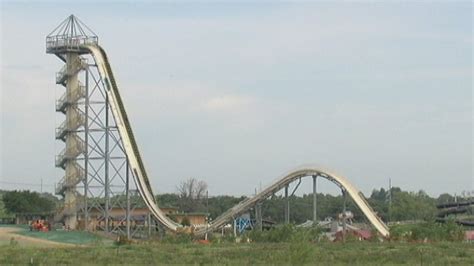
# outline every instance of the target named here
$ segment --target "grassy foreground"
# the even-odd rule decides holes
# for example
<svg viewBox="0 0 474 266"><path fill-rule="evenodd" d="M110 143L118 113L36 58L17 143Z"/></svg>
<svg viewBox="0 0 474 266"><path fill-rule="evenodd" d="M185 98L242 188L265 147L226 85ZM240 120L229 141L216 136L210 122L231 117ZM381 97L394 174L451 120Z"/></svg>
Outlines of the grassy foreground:
<svg viewBox="0 0 474 266"><path fill-rule="evenodd" d="M216 264L239 265L270 264L289 264L300 265L304 264L321 265L349 264L354 265L383 265L398 264L421 265L474 265L474 244L448 242L434 243L377 243L363 242L341 243L320 243L316 244L306 243L225 243L205 245L201 244L180 244L148 243L144 242L139 244L116 246L97 244L92 246L69 248L42 248L22 247L11 245L5 245L0 248L0 265L11 264L29 264L42 265L65 264L83 265L100 264L132 264L136 265L165 264Z"/></svg>
<svg viewBox="0 0 474 266"><path fill-rule="evenodd" d="M64 231L59 231L41 232L25 230L20 231L16 234L32 237L39 238L43 239L62 243L75 244L88 244L104 240L93 234L87 232L77 231L70 231L72 232ZM108 241L111 242L113 241Z"/></svg>

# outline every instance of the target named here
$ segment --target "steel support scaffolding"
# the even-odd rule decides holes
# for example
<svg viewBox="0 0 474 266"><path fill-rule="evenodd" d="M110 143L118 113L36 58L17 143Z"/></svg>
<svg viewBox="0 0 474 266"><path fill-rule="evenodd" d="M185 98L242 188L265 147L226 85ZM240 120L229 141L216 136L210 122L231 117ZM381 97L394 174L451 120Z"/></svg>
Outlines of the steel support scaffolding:
<svg viewBox="0 0 474 266"><path fill-rule="evenodd" d="M145 226L145 220L134 221L133 210L139 205L143 205L139 196L130 192L135 189L130 182L130 171L128 159L113 116L110 109L104 81L93 58L88 51L81 48L80 44L98 44L98 38L91 30L75 17L71 15L52 32L46 37L46 52L57 55L66 65L60 70L56 77L57 84L63 85L66 89L65 95L59 99L56 105L56 111L66 114L66 121L56 130L56 138L65 142L67 147L57 156L56 165L64 169L66 173L57 186L56 193L63 196L65 200L64 208L55 216L58 221L64 221L67 227L89 230L97 230L125 235L130 239L142 222ZM112 210L119 215L111 215Z"/></svg>

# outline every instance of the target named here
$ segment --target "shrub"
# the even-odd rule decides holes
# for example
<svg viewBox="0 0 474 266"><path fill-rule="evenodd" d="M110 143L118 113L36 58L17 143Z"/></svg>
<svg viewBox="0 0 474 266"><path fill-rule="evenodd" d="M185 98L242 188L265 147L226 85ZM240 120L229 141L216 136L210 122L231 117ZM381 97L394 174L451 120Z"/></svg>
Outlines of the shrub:
<svg viewBox="0 0 474 266"><path fill-rule="evenodd" d="M290 224L278 226L272 229L263 231L253 230L247 233L247 235L252 241L259 242L315 242L319 242L321 236L322 230L320 227L316 226L308 228L300 228Z"/></svg>
<svg viewBox="0 0 474 266"><path fill-rule="evenodd" d="M461 241L464 237L464 232L462 227L451 221L443 224L438 223L430 222L408 225L397 225L393 226L390 230L391 235L391 239L397 241L425 241L423 240L432 241Z"/></svg>
<svg viewBox="0 0 474 266"><path fill-rule="evenodd" d="M181 224L181 225L186 226L190 226L190 221L188 217L186 216L182 219Z"/></svg>
<svg viewBox="0 0 474 266"><path fill-rule="evenodd" d="M192 241L192 237L190 234L184 233L177 233L175 234L167 234L163 237L161 241L164 243L175 244L191 243Z"/></svg>

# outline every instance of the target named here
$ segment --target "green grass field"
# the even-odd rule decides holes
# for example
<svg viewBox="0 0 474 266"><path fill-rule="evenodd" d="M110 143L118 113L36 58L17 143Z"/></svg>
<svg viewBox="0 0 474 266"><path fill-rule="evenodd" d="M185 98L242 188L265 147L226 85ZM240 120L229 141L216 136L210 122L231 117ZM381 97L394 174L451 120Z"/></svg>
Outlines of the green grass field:
<svg viewBox="0 0 474 266"><path fill-rule="evenodd" d="M305 243L243 243L239 244L229 243L211 244L207 245L199 244L164 244L148 242L137 244L118 246L100 244L92 246L68 248L43 248L23 247L7 245L0 248L0 265L11 264L31 264L42 265L65 264L83 265L98 264L133 264L137 265L154 264L210 264L243 265L266 264L287 264L300 265L304 264L319 265L388 265L392 264L427 265L474 265L474 245L465 243L454 243L450 242L421 244L405 243L377 243L363 242L341 243L321 243L317 244Z"/></svg>

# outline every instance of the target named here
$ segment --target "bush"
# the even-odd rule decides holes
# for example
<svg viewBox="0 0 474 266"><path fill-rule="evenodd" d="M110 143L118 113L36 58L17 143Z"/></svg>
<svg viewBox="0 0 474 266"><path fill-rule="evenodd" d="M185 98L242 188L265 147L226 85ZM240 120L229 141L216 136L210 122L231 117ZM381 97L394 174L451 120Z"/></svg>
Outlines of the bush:
<svg viewBox="0 0 474 266"><path fill-rule="evenodd" d="M182 219L181 224L181 225L185 226L189 226L191 225L190 222L189 218L186 216Z"/></svg>
<svg viewBox="0 0 474 266"><path fill-rule="evenodd" d="M321 237L322 229L316 226L308 228L300 228L290 224L278 226L272 229L263 231L253 230L247 233L247 235L252 241L257 242L315 242L319 242Z"/></svg>
<svg viewBox="0 0 474 266"><path fill-rule="evenodd" d="M397 225L393 226L390 230L391 235L391 239L397 241L462 241L464 237L464 232L462 227L451 221L443 224L439 223L430 222L417 224L407 225Z"/></svg>
<svg viewBox="0 0 474 266"><path fill-rule="evenodd" d="M174 244L178 244L191 243L192 241L192 237L190 234L184 233L178 233L174 234L167 234L163 237L161 241L164 243Z"/></svg>

